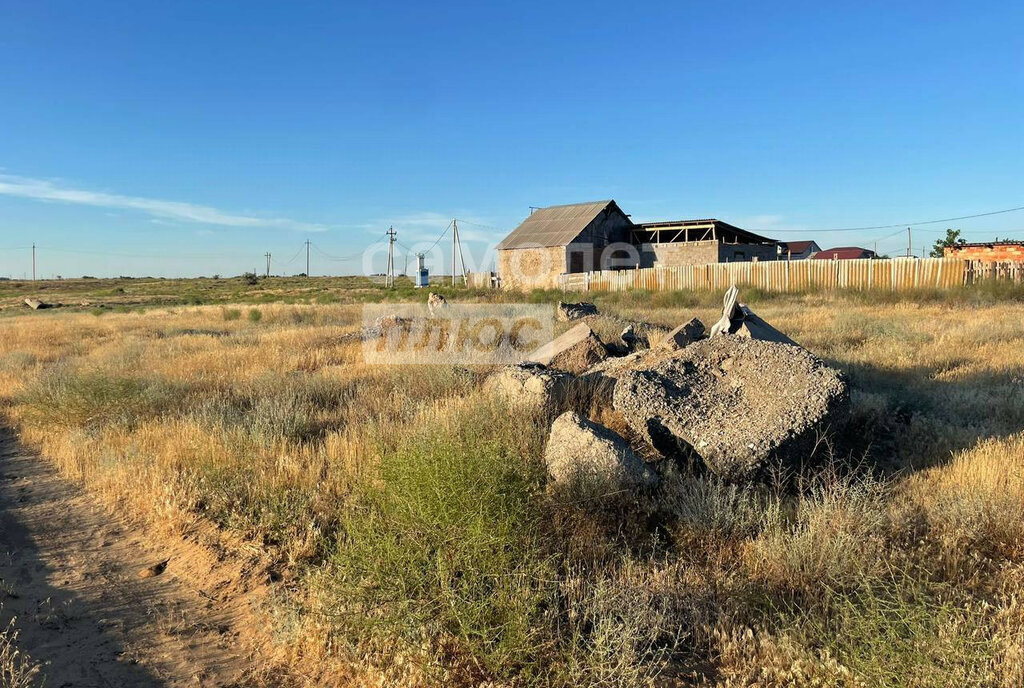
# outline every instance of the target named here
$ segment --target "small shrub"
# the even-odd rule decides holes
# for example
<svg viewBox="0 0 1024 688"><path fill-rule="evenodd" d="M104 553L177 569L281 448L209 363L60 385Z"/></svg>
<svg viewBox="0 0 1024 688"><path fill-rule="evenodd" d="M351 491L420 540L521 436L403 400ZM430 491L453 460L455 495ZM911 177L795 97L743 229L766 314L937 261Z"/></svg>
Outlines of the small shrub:
<svg viewBox="0 0 1024 688"><path fill-rule="evenodd" d="M263 316L261 310L253 308L248 311L248 320L253 323L257 323L260 322Z"/></svg>
<svg viewBox="0 0 1024 688"><path fill-rule="evenodd" d="M824 655L834 657L857 681L857 685L884 686L950 686L985 685L990 676L990 666L998 648L998 640L991 632L991 608L960 594L951 586L926 581L902 571L893 571L889 577L878 579L864 579L854 589L839 592L823 585L818 591L819 601L824 610L790 609L781 614L781 622L796 629L794 635L805 647L825 649Z"/></svg>
<svg viewBox="0 0 1024 688"><path fill-rule="evenodd" d="M232 321L240 319L241 315L241 310L236 308L223 308L222 311L222 316L225 321Z"/></svg>
<svg viewBox="0 0 1024 688"><path fill-rule="evenodd" d="M182 391L164 382L140 378L115 376L106 373L58 369L37 378L20 396L31 416L41 423L70 427L101 427L112 423L132 425L143 419L167 413L178 406L183 397Z"/></svg>
<svg viewBox="0 0 1024 688"><path fill-rule="evenodd" d="M450 432L426 431L404 439L381 456L378 468L359 485L359 497L345 518L332 562L331 595L344 605L340 624L358 641L370 638L402 640L415 653L426 639L449 638L459 662L469 658L489 676L514 677L535 663L546 644L544 612L556 602L555 573L542 545L542 512L533 500L543 476L518 450L525 436L535 436L529 420L509 418L499 407L468 408ZM453 658L434 658L451 668Z"/></svg>

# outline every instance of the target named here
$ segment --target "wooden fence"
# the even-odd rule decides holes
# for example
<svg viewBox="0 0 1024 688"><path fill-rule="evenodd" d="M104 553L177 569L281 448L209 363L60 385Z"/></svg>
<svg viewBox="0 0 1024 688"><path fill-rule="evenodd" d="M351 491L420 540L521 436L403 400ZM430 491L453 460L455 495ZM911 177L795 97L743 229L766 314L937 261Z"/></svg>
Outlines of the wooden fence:
<svg viewBox="0 0 1024 688"><path fill-rule="evenodd" d="M495 273L491 272L468 272L466 279L467 287L479 289L489 289L495 287Z"/></svg>
<svg viewBox="0 0 1024 688"><path fill-rule="evenodd" d="M1024 281L1024 264L1002 263L979 263L956 258L931 258L927 259L843 260L818 260L741 262L566 274L560 275L560 288L572 291L609 291L642 290L657 291L690 290L696 291L723 290L734 284L750 285L771 292L781 292L824 289L870 290L875 289L898 291L920 288L951 288L988 279L1011 279L1018 282Z"/></svg>

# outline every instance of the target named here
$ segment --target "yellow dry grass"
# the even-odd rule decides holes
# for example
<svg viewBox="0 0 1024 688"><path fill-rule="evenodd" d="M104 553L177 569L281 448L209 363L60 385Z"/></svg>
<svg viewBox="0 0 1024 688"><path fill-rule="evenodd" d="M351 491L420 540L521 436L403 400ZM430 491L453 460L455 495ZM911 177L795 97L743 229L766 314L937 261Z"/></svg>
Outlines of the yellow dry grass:
<svg viewBox="0 0 1024 688"><path fill-rule="evenodd" d="M1024 306L875 305L836 297L791 297L761 303L758 314L852 377L854 406L851 436L836 439L835 465L803 481L799 490L736 488L703 476L677 476L657 499L584 509L547 505L540 490L535 505L539 518L515 512L532 539L513 545L537 560L530 595L547 595L522 629L501 616L499 638L478 630L496 622L476 608L489 602L450 596L473 610L397 609L394 600L380 598L390 627L366 627L339 620L350 609L340 596L354 571L347 550L372 559L382 552L348 545L374 530L358 519L368 503L388 514L373 486L398 484L381 457L451 451L467 462L494 450L487 438L500 438L513 457L537 464L545 433L534 419L511 416L481 394L478 375L437 367L371 367L360 362L358 306L259 306L259 322L229 314L221 307L154 309L144 313L33 313L6 319L0 332L0 405L23 439L113 506L161 531L181 533L204 521L242 536L280 561L277 628L280 645L309 680L450 683L633 685L649 681L726 685L966 685L1019 686L1024 676ZM710 325L714 308L658 308L618 301L617 315L673 325L696 314ZM409 448L404 437L462 437L451 446ZM501 643L514 634L520 646L534 648L528 659L514 660ZM485 566L509 566L497 549ZM508 599L527 599L523 588L507 589ZM341 675L326 672L333 661L348 668ZM358 562L365 577L374 563Z"/></svg>

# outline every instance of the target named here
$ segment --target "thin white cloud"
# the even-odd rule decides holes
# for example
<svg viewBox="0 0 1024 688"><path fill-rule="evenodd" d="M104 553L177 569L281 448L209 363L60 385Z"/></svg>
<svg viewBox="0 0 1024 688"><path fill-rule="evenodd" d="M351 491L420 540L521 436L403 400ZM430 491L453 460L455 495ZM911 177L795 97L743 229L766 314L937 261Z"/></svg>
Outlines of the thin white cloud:
<svg viewBox="0 0 1024 688"><path fill-rule="evenodd" d="M55 184L51 181L0 174L0 195L113 209L134 210L159 218L226 227L255 228L275 228L309 232L320 232L329 229L326 225L302 222L286 218L263 217L228 213L212 207L183 202L171 201L69 188Z"/></svg>

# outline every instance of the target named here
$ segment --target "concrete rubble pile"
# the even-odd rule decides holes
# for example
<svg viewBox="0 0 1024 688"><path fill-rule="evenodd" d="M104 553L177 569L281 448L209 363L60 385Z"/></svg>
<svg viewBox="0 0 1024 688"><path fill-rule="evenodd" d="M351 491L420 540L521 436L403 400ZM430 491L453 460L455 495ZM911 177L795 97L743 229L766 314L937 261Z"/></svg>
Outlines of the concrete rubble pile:
<svg viewBox="0 0 1024 688"><path fill-rule="evenodd" d="M841 426L849 412L849 391L846 378L741 304L735 286L725 294L722 316L707 334L701 320L689 319L660 339L640 340L635 329L658 332L642 322L625 328L616 343L604 344L592 328L593 320L589 317L528 356L530 363L503 368L489 377L484 388L544 410L553 422L545 459L554 487L576 480L601 478L614 488L649 488L656 485L661 461L698 461L724 479L742 483L766 478L776 469L796 469L812 463L824 437ZM616 425L627 438L570 410L567 392L576 381L582 387L605 390L605 395L593 395L591 404L616 419Z"/></svg>

